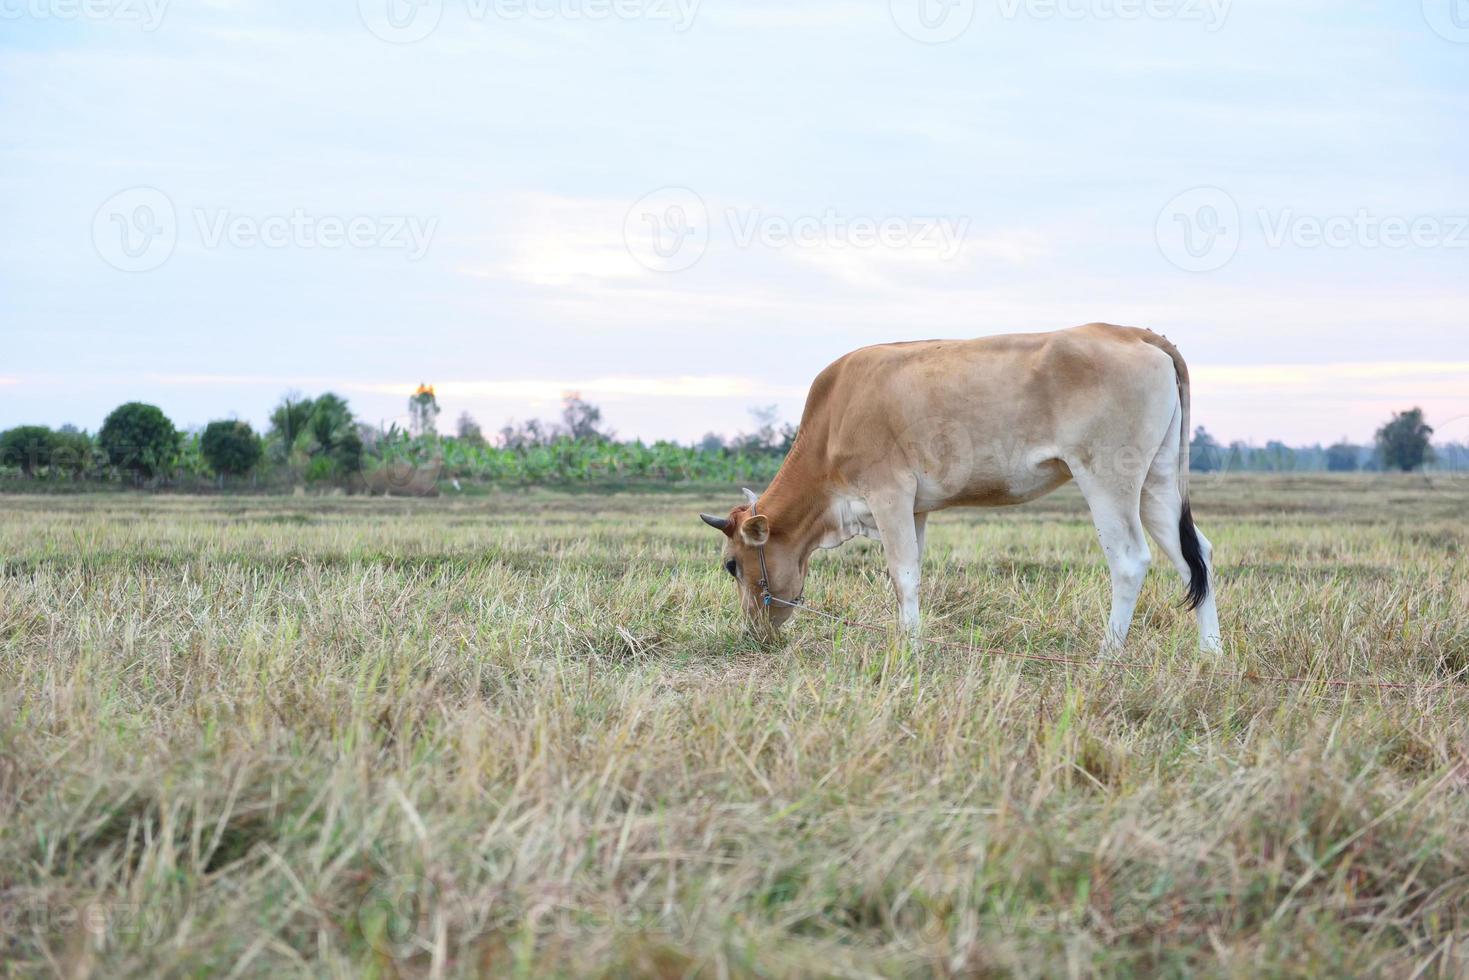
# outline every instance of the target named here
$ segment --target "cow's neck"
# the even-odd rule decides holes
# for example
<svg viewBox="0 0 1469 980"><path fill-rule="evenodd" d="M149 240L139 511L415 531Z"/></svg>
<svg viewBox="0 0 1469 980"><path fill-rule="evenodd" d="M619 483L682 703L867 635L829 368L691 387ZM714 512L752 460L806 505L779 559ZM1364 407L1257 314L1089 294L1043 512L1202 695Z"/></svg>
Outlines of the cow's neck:
<svg viewBox="0 0 1469 980"><path fill-rule="evenodd" d="M830 481L812 465L814 461L798 438L774 479L759 499L760 512L768 515L774 528L797 548L803 559L831 538L835 532Z"/></svg>

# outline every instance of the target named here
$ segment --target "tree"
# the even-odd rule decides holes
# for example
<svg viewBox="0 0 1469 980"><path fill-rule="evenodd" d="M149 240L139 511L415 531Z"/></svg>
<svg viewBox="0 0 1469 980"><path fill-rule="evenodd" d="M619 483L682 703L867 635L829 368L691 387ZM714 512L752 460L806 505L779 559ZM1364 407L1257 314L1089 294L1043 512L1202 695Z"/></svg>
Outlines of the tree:
<svg viewBox="0 0 1469 980"><path fill-rule="evenodd" d="M315 399L307 428L314 443L310 450L313 460L326 459L330 461L327 469L335 471L333 475L345 475L360 472L364 446L347 401L334 393L327 392ZM314 469L321 470L322 466L316 465Z"/></svg>
<svg viewBox="0 0 1469 980"><path fill-rule="evenodd" d="M94 444L91 436L69 424L61 426L54 434L54 445L50 465L52 470L62 472L74 479L84 476L93 466Z"/></svg>
<svg viewBox="0 0 1469 980"><path fill-rule="evenodd" d="M582 398L579 392L568 392L563 395L563 405L562 418L565 431L574 441L609 442L615 434L611 431L602 429L602 414L600 408Z"/></svg>
<svg viewBox="0 0 1469 980"><path fill-rule="evenodd" d="M456 428L457 438L464 443L483 448L487 443L479 424L468 411L463 411L457 419Z"/></svg>
<svg viewBox="0 0 1469 980"><path fill-rule="evenodd" d="M98 443L110 464L141 478L149 478L162 473L172 466L178 450L178 433L169 419L155 406L138 402L129 402L119 407L107 416L98 435Z"/></svg>
<svg viewBox="0 0 1469 980"><path fill-rule="evenodd" d="M1422 408L1415 407L1407 411L1394 414L1391 420L1375 433L1376 449L1383 462L1384 467L1408 472L1419 468L1433 459L1429 440L1434 430L1424 422Z"/></svg>
<svg viewBox="0 0 1469 980"><path fill-rule="evenodd" d="M797 426L787 423L778 425L779 408L775 405L750 408L750 413L757 425L754 433L740 433L729 444L731 449L750 453L787 454L794 443L798 431Z"/></svg>
<svg viewBox="0 0 1469 980"><path fill-rule="evenodd" d="M1296 469L1296 453L1292 448L1277 440L1272 440L1267 442L1264 449L1258 456L1267 472L1288 472Z"/></svg>
<svg viewBox="0 0 1469 980"><path fill-rule="evenodd" d="M436 434L436 420L440 411L433 386L421 383L409 400L410 426L411 433L416 436Z"/></svg>
<svg viewBox="0 0 1469 980"><path fill-rule="evenodd" d="M312 399L302 396L297 392L289 392L271 414L269 434L283 440L287 448L293 445L298 437L307 430L315 405Z"/></svg>
<svg viewBox="0 0 1469 980"><path fill-rule="evenodd" d="M296 465L304 461L309 479L336 477L361 471L364 444L347 401L334 393L328 392L313 399L289 393L272 413L269 434L272 441L272 456L281 462Z"/></svg>
<svg viewBox="0 0 1469 980"><path fill-rule="evenodd" d="M1344 438L1326 449L1326 462L1327 470L1331 472L1352 472L1359 469L1359 451L1357 446L1353 445Z"/></svg>
<svg viewBox="0 0 1469 980"><path fill-rule="evenodd" d="M210 468L222 475L239 475L250 471L259 461L263 453L261 441L247 422L232 420L211 421L206 427L201 438L201 451Z"/></svg>
<svg viewBox="0 0 1469 980"><path fill-rule="evenodd" d="M1197 472L1212 472L1220 470L1224 463L1222 447L1203 426L1197 426L1190 445L1190 467Z"/></svg>
<svg viewBox="0 0 1469 980"><path fill-rule="evenodd" d="M1235 440L1230 444L1224 465L1225 469L1230 472L1245 472L1248 468L1252 453L1250 447L1242 440Z"/></svg>
<svg viewBox="0 0 1469 980"><path fill-rule="evenodd" d="M499 431L500 445L504 448L514 450L522 450L550 444L558 435L554 428L537 419L530 419L523 422L517 422L511 419Z"/></svg>
<svg viewBox="0 0 1469 980"><path fill-rule="evenodd" d="M26 425L13 428L0 434L0 465L18 467L25 478L33 478L38 467L51 464L55 446L55 434L46 426Z"/></svg>

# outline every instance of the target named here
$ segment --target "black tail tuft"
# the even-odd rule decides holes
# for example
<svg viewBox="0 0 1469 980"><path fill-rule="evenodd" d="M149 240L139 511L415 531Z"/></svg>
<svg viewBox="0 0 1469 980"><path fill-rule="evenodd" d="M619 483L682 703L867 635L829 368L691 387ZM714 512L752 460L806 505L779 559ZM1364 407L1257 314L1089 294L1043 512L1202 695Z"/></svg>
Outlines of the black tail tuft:
<svg viewBox="0 0 1469 980"><path fill-rule="evenodd" d="M1190 579L1185 604L1191 610L1197 609L1209 593L1208 568L1203 556L1199 538L1192 518L1190 504L1185 499L1179 523L1180 545L1182 554L1190 571Z"/></svg>

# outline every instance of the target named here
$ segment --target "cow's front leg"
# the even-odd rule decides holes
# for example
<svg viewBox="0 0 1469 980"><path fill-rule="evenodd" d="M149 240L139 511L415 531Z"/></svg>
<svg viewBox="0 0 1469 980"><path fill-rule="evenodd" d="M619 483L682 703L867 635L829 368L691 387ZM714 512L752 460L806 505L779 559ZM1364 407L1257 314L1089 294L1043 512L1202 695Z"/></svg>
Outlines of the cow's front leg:
<svg viewBox="0 0 1469 980"><path fill-rule="evenodd" d="M868 501L880 535L897 602L899 627L911 641L917 641L920 631L920 615L919 596L922 550L918 520L914 515L911 499L879 503Z"/></svg>

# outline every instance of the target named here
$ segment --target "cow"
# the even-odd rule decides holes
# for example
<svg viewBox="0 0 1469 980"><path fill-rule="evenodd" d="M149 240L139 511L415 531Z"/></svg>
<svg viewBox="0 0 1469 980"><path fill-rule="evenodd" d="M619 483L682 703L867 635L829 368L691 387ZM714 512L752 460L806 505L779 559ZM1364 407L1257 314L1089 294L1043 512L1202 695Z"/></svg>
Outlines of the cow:
<svg viewBox="0 0 1469 980"><path fill-rule="evenodd" d="M721 517L701 513L701 520L725 534L724 567L737 583L743 609L753 630L772 639L800 604L811 556L861 535L881 540L896 599L899 629L916 642L920 635L919 585L927 515L954 506L997 507L1029 502L1075 479L1089 507L1111 574L1111 609L1100 648L1108 654L1124 645L1151 556L1145 530L1187 583L1186 605L1195 612L1201 651L1218 654L1221 638L1212 579L1212 546L1193 523L1188 496L1190 393L1187 365L1167 338L1146 329L1095 323L1052 332L882 344L851 351L821 371L810 387L795 443L767 489Z"/></svg>

